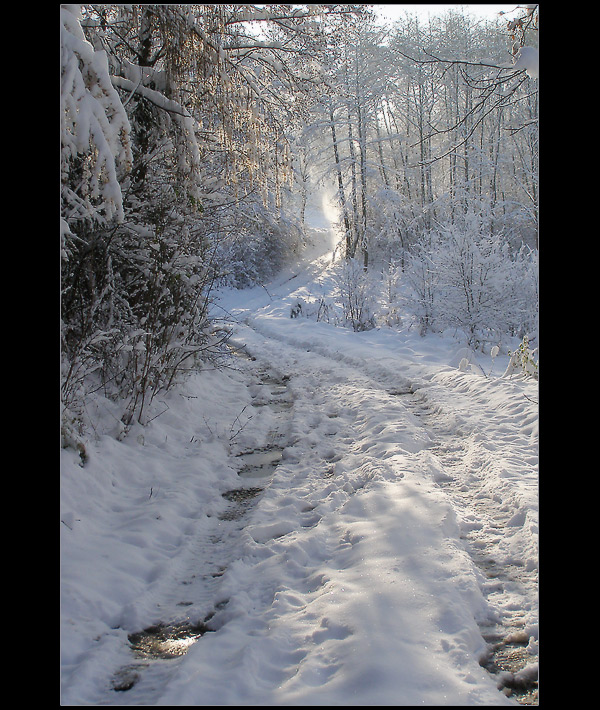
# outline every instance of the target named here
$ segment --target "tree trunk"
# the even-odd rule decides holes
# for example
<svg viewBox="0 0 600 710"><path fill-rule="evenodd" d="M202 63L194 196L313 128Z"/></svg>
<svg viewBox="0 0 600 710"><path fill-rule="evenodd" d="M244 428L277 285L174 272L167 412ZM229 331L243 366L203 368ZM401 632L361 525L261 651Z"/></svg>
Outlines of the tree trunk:
<svg viewBox="0 0 600 710"><path fill-rule="evenodd" d="M345 232L346 256L348 259L352 244L352 240L351 229L347 213L345 194L337 140L336 133L333 107L330 107L329 114L335 162L338 179L338 194L343 216Z"/></svg>

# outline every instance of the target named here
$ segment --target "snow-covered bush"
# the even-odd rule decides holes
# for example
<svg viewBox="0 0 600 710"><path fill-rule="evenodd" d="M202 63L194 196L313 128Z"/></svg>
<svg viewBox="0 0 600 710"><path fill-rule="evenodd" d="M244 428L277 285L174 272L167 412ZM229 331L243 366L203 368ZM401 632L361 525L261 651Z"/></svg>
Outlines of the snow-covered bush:
<svg viewBox="0 0 600 710"><path fill-rule="evenodd" d="M403 279L403 265L399 266L392 262L388 269L384 270L382 274L382 293L377 313L377 322L390 327L398 327L402 325L402 319L400 315L399 308L401 297L400 293L401 283ZM400 262L404 265L404 254Z"/></svg>
<svg viewBox="0 0 600 710"><path fill-rule="evenodd" d="M239 208L231 211L220 220L218 231L214 232L211 238L214 242L220 271L220 283L238 288L246 288L264 282L300 253L303 241L303 234L300 221L280 213L276 216L259 201L249 199L240 204Z"/></svg>
<svg viewBox="0 0 600 710"><path fill-rule="evenodd" d="M81 17L79 5L62 5L60 9L61 63L61 171L62 185L61 198L63 219L68 223L76 220L89 219L106 222L114 217L122 221L124 216L118 170L130 171L132 159L129 121L118 94L111 82L106 52L96 50L85 38L80 22Z"/></svg>
<svg viewBox="0 0 600 710"><path fill-rule="evenodd" d="M513 374L520 374L531 377L537 380L539 368L538 369L537 349L530 349L529 338L526 334L522 340L518 348L512 352L509 351L510 358L509 363L503 376L510 376Z"/></svg>
<svg viewBox="0 0 600 710"><path fill-rule="evenodd" d="M326 322L335 325L345 325L345 319L339 315L340 308L333 299L320 296L319 297L299 298L295 298L290 310L290 318L305 318L319 322Z"/></svg>
<svg viewBox="0 0 600 710"><path fill-rule="evenodd" d="M410 255L407 281L412 287L412 305L422 331L455 328L463 333L469 346L476 348L500 341L503 335L522 336L527 332L535 331L537 314L537 261L535 252L525 247L514 253L501 234L490 235L483 230L480 217L473 214L466 216L462 224L442 226L428 234Z"/></svg>
<svg viewBox="0 0 600 710"><path fill-rule="evenodd" d="M210 253L202 234L193 224L173 195L169 201L163 194L163 209L159 209L157 202L151 203L152 211L136 208L137 224L129 223L104 230L96 229L86 238L87 245L74 251L70 263L78 266L79 277L64 269L62 307L63 317L63 356L67 362L63 384L64 401L72 407L94 389L101 389L106 396L121 399L124 408L123 417L128 423L134 416L141 421L146 406L158 392L168 389L178 374L190 368L197 353L208 354L211 347L208 319L208 301L214 277ZM126 213L134 208L126 202Z"/></svg>
<svg viewBox="0 0 600 710"><path fill-rule="evenodd" d="M351 326L355 332L369 330L375 327L375 321L373 295L373 285L368 275L356 259L349 259L344 262L338 276L338 285L344 316L345 322Z"/></svg>
<svg viewBox="0 0 600 710"><path fill-rule="evenodd" d="M418 242L419 236L423 231L423 211L416 208L415 204L407 199L402 193L387 186L380 186L369 198L368 208L369 230L370 234L369 243L369 257L371 263L384 264L396 263L403 270L407 255L413 245Z"/></svg>
<svg viewBox="0 0 600 710"><path fill-rule="evenodd" d="M459 328L466 336L468 345L477 347L481 341L497 340L497 329L504 330L500 322L505 315L506 295L504 287L508 272L505 267L508 258L508 246L497 239L488 237L482 237L471 231L461 231L447 230L440 240L438 255L438 268L444 293L444 298L441 307L441 316L447 326Z"/></svg>
<svg viewBox="0 0 600 710"><path fill-rule="evenodd" d="M441 326L439 315L440 300L441 296L440 277L436 264L437 255L432 249L431 241L423 240L412 249L407 258L406 275L406 280L411 289L411 294L407 298L408 304L411 309L418 324L422 335L430 330L434 330Z"/></svg>

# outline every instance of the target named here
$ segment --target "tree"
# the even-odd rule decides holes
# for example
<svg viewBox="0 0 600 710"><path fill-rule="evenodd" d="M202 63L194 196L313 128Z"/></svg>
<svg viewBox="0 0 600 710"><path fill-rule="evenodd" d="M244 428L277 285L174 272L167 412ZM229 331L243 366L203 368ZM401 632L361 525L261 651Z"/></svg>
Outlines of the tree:
<svg viewBox="0 0 600 710"><path fill-rule="evenodd" d="M106 54L102 51L96 51L85 38L80 23L81 16L77 6L69 5L60 8L61 31L61 215L66 224L86 220L106 223L112 219L123 220L122 197L118 172L120 168L125 172L130 171L132 159L129 121L118 95L111 82Z"/></svg>
<svg viewBox="0 0 600 710"><path fill-rule="evenodd" d="M369 155L373 129L378 130L377 110L381 100L382 88L386 81L386 73L380 63L381 55L378 45L380 31L372 25L372 16L364 14L352 25L346 26L345 39L340 47L330 49L332 56L330 62L332 68L328 77L328 86L332 90L321 99L326 111L326 121L331 134L331 141L341 212L344 225L345 257L353 260L357 252L361 252L363 268L367 269L369 261L368 176L372 167Z"/></svg>
<svg viewBox="0 0 600 710"><path fill-rule="evenodd" d="M537 79L538 75L537 49L525 44L531 34L536 33L538 28L538 5L527 5L525 14L508 21L506 26L511 40L510 54L513 60L509 64L505 61L488 61L464 56L459 59L455 57L444 57L430 49L422 48L422 57L409 55L399 47L394 48L396 52L420 67L432 67L443 75L453 68L459 72L468 95L473 94L452 125L440 132L458 132L459 140L443 155L436 155L432 160L439 160L465 143L473 134L475 130L490 113L524 100L531 94L519 92L529 79ZM439 130L431 131L430 136L438 134ZM533 88L532 93L538 92Z"/></svg>
<svg viewBox="0 0 600 710"><path fill-rule="evenodd" d="M276 6L228 5L93 5L61 7L62 137L61 150L63 249L61 317L64 367L63 400L70 417L90 393L98 391L123 403L123 423L143 422L148 403L219 346L211 334L208 307L213 284L232 269L220 260L237 254L227 245L226 234L235 232L253 238L251 249L239 249L249 260L239 268L276 267L293 251L296 232L283 215L281 193L291 176L290 130L302 112L302 100L320 80L319 62L330 17L345 17L361 9L355 5ZM253 220L261 241L244 228Z"/></svg>

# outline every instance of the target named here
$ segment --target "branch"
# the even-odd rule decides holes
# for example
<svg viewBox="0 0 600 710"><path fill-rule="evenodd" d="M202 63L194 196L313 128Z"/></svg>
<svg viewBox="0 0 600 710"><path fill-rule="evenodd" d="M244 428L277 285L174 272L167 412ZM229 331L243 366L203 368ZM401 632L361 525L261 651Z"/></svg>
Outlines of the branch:
<svg viewBox="0 0 600 710"><path fill-rule="evenodd" d="M511 126L506 126L502 128L505 130L510 131L510 134L513 135L518 132L529 126L538 124L538 120L539 119L535 118L525 122L523 125L517 127Z"/></svg>
<svg viewBox="0 0 600 710"><path fill-rule="evenodd" d="M432 59L418 59L406 54L400 50L392 47L391 49L395 52L415 63L422 65L431 64L440 64L442 63L450 65L465 65L479 67L490 68L502 70L511 70L515 73L518 73L524 70L514 70L512 65L502 65L484 62L480 61L476 62L460 59L445 59L437 56L423 49L424 54Z"/></svg>
<svg viewBox="0 0 600 710"><path fill-rule="evenodd" d="M133 94L136 93L142 96L155 106L170 113L176 114L186 118L193 118L179 103L167 98L159 92L148 88L140 84L136 84L130 80L119 76L111 76L111 81L114 86L130 92Z"/></svg>

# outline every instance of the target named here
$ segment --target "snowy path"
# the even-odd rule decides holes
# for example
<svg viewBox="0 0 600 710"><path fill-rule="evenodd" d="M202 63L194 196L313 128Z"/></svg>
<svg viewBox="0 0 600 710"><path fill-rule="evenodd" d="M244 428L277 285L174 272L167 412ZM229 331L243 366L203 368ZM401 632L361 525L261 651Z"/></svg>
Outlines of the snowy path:
<svg viewBox="0 0 600 710"><path fill-rule="evenodd" d="M317 430L322 426L322 410L349 412L342 442L322 456L324 461L341 461L350 458L351 464L329 466L330 475L366 466L387 468L390 476L404 478L402 455L413 454L435 484L431 502L443 491L450 509L443 523L458 532L461 546L470 556L487 608L478 618L481 632L491 645L487 667L498 673L504 685L519 694L522 702L532 702L537 673L537 419L535 383L531 381L481 378L438 366L415 365L416 356L403 361L393 336L388 350L385 335L372 344L369 334L335 335L330 346L327 342L327 327L320 333L313 323L302 332L303 323L296 325L296 332L284 325L285 313L303 287L283 299L284 306L271 302L258 317L253 314L246 320L253 333L245 332L247 342L259 335L255 347L273 362L289 349L283 367L310 371L299 392L309 394L307 402ZM372 478L387 475L378 471Z"/></svg>
<svg viewBox="0 0 600 710"><path fill-rule="evenodd" d="M517 650L526 681L536 670L537 616L537 420L535 383L458 371L456 344L435 340L429 344L414 333L383 331L360 333L289 315L294 302L328 288L321 260L261 288L225 295L222 306L237 318L231 341L257 359L239 359L237 371L202 376L188 392L188 411L178 412L183 398L167 400L171 409L144 432L143 447L106 440L102 446L115 448L115 469L140 467L110 504L110 525L93 531L112 567L132 575L115 581L128 589L98 588L92 596L78 578L96 570L91 544L82 533L86 510L73 513L62 531L69 546L78 532L80 548L70 548L64 574L69 622L96 634L95 643L79 640L63 665L63 704L146 705L509 705L517 702L498 691L498 680L479 665L487 647L481 633L503 641L499 649ZM169 660L134 658L126 636L155 623L206 622L209 629L180 656ZM263 478L237 476L246 466L240 454L255 449L279 452L277 467ZM249 487L253 493L244 499L231 493ZM79 593L92 599L87 605L72 601Z"/></svg>

